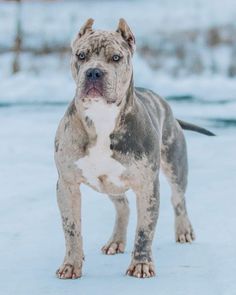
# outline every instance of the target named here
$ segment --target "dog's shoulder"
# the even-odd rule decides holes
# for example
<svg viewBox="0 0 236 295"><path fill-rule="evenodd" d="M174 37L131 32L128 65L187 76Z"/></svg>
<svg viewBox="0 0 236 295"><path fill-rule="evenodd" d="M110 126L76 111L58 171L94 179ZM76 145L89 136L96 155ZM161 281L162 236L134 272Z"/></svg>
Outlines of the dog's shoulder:
<svg viewBox="0 0 236 295"><path fill-rule="evenodd" d="M151 112L155 112L155 116L158 112L158 117L159 117L165 113L170 113L172 114L171 108L167 101L162 97L156 93L154 91L147 88L137 87L135 87L135 93L137 97Z"/></svg>
<svg viewBox="0 0 236 295"><path fill-rule="evenodd" d="M154 125L157 130L160 130L165 123L167 119L171 119L172 121L173 115L173 114L170 106L166 100L152 90L145 88L135 87L135 92L136 96L140 103L142 103L144 108L145 108L151 118Z"/></svg>
<svg viewBox="0 0 236 295"><path fill-rule="evenodd" d="M143 104L144 105L153 121L153 122L157 122L157 128L161 129L162 139L163 143L164 142L168 141L169 138L173 136L173 133L181 133L182 131L173 114L171 107L167 101L167 100L157 94L153 91L149 89L137 87L135 90L136 90L136 95L138 98Z"/></svg>
<svg viewBox="0 0 236 295"><path fill-rule="evenodd" d="M74 99L72 100L60 122L56 132L54 148L54 151L56 163L74 161L74 159L77 159L85 155L88 144L88 136L78 115L77 112Z"/></svg>

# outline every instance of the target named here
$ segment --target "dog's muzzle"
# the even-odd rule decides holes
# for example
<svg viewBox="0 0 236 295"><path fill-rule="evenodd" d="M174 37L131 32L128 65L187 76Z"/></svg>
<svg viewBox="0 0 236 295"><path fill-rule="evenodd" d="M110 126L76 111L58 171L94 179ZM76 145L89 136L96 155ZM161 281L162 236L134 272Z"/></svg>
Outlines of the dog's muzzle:
<svg viewBox="0 0 236 295"><path fill-rule="evenodd" d="M98 68L89 68L86 72L85 74L86 78L85 89L85 93L90 97L104 96L103 95L103 82L104 72Z"/></svg>

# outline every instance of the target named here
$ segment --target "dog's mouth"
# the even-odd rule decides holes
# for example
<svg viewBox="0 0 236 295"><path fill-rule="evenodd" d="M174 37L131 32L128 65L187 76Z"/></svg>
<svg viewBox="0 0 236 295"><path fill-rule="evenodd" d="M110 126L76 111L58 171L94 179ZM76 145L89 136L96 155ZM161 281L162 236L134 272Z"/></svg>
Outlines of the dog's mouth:
<svg viewBox="0 0 236 295"><path fill-rule="evenodd" d="M84 96L88 98L102 97L104 95L103 91L104 93L103 85L102 81L86 81L84 86L83 95Z"/></svg>
<svg viewBox="0 0 236 295"><path fill-rule="evenodd" d="M82 89L81 90L80 97L82 101L82 102L87 103L103 100L108 104L112 104L117 102L117 99L115 99L115 95L111 96L113 97L108 96L108 94L106 90L106 88L102 81L94 82L85 81L85 83Z"/></svg>
<svg viewBox="0 0 236 295"><path fill-rule="evenodd" d="M97 87L93 85L93 86L89 88L86 92L86 95L93 98L94 97L103 96L102 90Z"/></svg>

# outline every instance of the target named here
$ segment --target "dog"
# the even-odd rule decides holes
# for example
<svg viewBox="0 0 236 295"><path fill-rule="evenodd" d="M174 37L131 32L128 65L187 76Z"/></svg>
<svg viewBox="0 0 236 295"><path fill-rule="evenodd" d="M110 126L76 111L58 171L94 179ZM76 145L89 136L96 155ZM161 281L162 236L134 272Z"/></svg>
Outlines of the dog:
<svg viewBox="0 0 236 295"><path fill-rule="evenodd" d="M128 25L124 19L120 19L117 30L113 32L96 30L92 29L93 19L88 19L79 32L72 44L71 71L76 84L76 93L59 125L55 140L55 161L59 175L57 185L57 198L62 220L66 245L66 251L64 260L57 272L58 279L75 279L81 277L82 273L83 256L81 226L81 203L80 184L85 184L97 191L108 195L116 210L116 219L113 232L111 237L102 249L104 254L112 255L118 253L123 253L125 249L127 227L129 216L129 207L125 192L131 188L136 195L137 207L137 226L134 246L131 262L126 274L139 278L148 278L155 275L155 270L152 254L152 243L159 212L159 173L160 167L166 176L171 187L172 194L171 198L175 215L175 233L176 241L182 243L191 243L195 238L194 232L187 213L185 197L188 169L186 144L182 129L187 129L210 135L214 135L209 130L175 119L170 107L166 101L151 90L134 87L133 76L132 59L135 49L135 38Z"/></svg>

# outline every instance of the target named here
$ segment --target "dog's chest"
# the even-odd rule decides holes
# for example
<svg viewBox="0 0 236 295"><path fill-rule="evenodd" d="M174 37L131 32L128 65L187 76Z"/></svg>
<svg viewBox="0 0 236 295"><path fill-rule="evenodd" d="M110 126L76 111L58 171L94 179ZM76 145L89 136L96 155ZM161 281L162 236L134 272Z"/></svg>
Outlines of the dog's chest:
<svg viewBox="0 0 236 295"><path fill-rule="evenodd" d="M124 187L121 177L125 170L125 167L119 162L112 158L112 152L110 148L110 135L114 129L116 120L118 114L118 110L116 106L111 106L106 104L102 102L94 102L88 109L85 114L92 120L96 130L97 137L96 144L89 149L89 154L76 162L77 166L81 170L83 178L85 179L86 183L90 185L99 191L104 191L104 186Z"/></svg>

